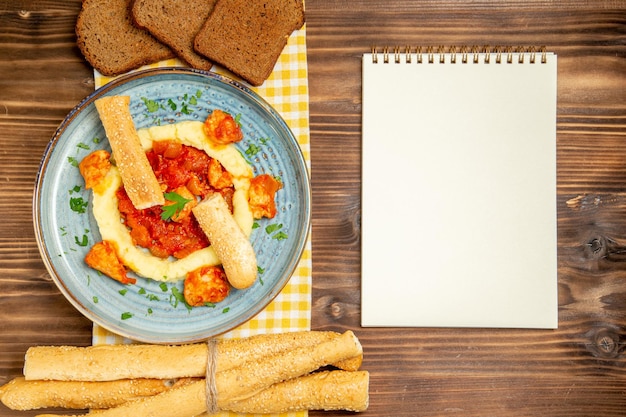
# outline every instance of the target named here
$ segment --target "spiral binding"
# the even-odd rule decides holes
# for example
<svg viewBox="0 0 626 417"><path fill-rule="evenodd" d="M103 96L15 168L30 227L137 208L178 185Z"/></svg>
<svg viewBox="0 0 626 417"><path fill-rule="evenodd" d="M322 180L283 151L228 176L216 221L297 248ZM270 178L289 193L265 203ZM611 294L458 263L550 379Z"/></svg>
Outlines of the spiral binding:
<svg viewBox="0 0 626 417"><path fill-rule="evenodd" d="M487 64L491 63L493 58L496 64L504 63L511 64L515 62L522 64L525 62L526 56L531 64L538 62L543 63L547 63L547 56L546 47L541 45L538 49L534 47L510 46L500 46L490 47L489 45L479 46L462 46L458 47L454 46L429 46L425 48L420 46L413 48L407 45L403 48L395 46L391 51L389 47L384 47L380 53L374 45L372 48L372 59L373 63L379 63L379 54L382 54L382 63L388 63L393 62L399 64L404 60L405 63L412 63L415 57L416 63L434 63L436 58L442 64L446 62L446 57L449 57L449 62L453 64L459 62L464 64L471 63L477 64L481 61ZM538 61L537 56L541 56Z"/></svg>

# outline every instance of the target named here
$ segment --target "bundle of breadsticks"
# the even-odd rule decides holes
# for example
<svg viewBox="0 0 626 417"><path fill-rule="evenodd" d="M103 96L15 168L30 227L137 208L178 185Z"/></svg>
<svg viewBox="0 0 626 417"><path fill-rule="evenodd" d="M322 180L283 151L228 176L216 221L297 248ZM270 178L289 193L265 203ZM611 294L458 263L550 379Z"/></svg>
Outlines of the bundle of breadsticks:
<svg viewBox="0 0 626 417"><path fill-rule="evenodd" d="M207 416L220 410L259 414L309 410L330 410L365 411L368 406L369 373L360 370L363 354L361 344L353 332L305 331L299 332L261 335L238 339L226 339L186 345L156 345L136 344L81 347L61 346L40 346L30 348L25 355L24 376L14 379L0 388L0 401L13 410L29 410L47 408L90 409L86 416L109 417L182 417ZM42 414L38 417L52 417L52 414Z"/></svg>

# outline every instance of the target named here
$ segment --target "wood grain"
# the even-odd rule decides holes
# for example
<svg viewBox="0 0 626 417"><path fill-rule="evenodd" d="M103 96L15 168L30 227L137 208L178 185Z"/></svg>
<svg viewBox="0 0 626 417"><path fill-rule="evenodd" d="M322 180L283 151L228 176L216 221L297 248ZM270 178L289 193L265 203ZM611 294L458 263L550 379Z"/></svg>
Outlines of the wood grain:
<svg viewBox="0 0 626 417"><path fill-rule="evenodd" d="M622 1L511 1L309 0L307 5L307 42L309 71L313 206L313 328L356 331L365 349L364 368L371 372L370 407L366 415L379 416L622 416L626 409L626 36L626 3ZM557 201L558 210L559 330L383 328L360 328L360 104L361 96L360 59L373 45L544 45L559 56L557 139L558 175ZM59 123L71 108L93 90L92 70L83 60L74 43L73 26L81 1L24 0L18 3L0 0L0 179L3 194L0 209L0 385L20 374L26 348L37 344L90 344L92 326L61 296L42 264L34 239L31 215L33 186L41 155ZM28 416L36 413L14 413L0 407L0 416ZM312 416L347 415L343 413L311 412Z"/></svg>

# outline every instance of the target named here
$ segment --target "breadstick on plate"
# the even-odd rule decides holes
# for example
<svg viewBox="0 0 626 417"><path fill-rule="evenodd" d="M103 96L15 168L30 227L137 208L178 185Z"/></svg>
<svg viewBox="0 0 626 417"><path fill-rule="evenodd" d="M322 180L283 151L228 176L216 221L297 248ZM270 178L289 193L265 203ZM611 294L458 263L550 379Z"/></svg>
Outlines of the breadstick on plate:
<svg viewBox="0 0 626 417"><path fill-rule="evenodd" d="M130 101L130 96L108 96L95 100L95 106L98 112L113 152L113 155L126 191L135 208L142 209L165 204L165 200L160 186L143 149L129 109Z"/></svg>
<svg viewBox="0 0 626 417"><path fill-rule="evenodd" d="M221 262L228 280L232 286L238 289L244 289L249 287L255 282L257 275L257 263L256 256L249 239L235 221L224 198L218 193L214 193L192 209L193 213Z"/></svg>

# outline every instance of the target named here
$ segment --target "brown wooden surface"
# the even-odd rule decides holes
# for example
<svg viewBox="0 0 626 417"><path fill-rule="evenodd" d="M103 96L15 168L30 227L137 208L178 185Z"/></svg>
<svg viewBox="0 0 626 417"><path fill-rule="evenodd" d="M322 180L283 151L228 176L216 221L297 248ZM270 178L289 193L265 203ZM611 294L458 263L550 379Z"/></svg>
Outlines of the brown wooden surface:
<svg viewBox="0 0 626 417"><path fill-rule="evenodd" d="M626 416L626 17L626 1L486 1L307 0L307 38L310 90L313 205L313 329L354 329L365 347L364 369L371 371L369 416ZM559 330L529 330L360 328L360 56L374 45L408 45L544 45L558 54L558 216ZM31 214L33 184L43 150L66 113L93 89L92 71L75 47L73 27L81 1L51 0L0 1L0 271L0 385L21 374L24 354L28 346L46 344L88 345L91 339L91 324L64 299L48 275L36 249ZM37 413L12 412L0 405L1 416L29 416ZM316 412L310 415L345 415Z"/></svg>

